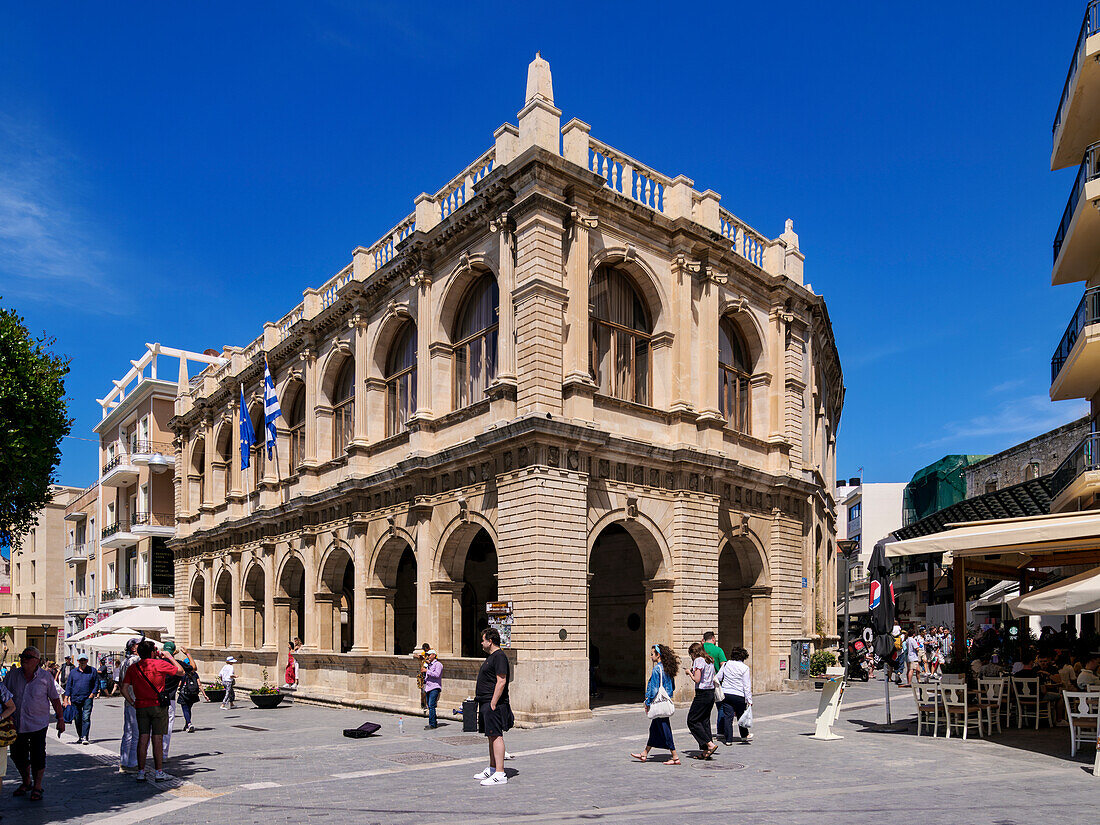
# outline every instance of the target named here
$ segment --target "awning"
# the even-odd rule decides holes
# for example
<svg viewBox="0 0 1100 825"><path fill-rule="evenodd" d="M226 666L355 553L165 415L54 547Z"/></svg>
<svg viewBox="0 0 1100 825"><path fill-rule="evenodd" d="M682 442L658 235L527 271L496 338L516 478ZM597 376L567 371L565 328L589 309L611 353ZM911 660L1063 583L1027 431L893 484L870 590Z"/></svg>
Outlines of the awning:
<svg viewBox="0 0 1100 825"><path fill-rule="evenodd" d="M127 627L105 630L94 625L72 636L67 637L66 641L69 643L81 642L90 639L108 632L120 634L128 634L129 637L142 636L140 632Z"/></svg>
<svg viewBox="0 0 1100 825"><path fill-rule="evenodd" d="M869 613L869 600L868 596L858 596L854 597L850 597L849 610L849 615L854 616ZM837 616L844 616L844 606L843 597L838 597L837 608Z"/></svg>
<svg viewBox="0 0 1100 825"><path fill-rule="evenodd" d="M972 609L996 607L1006 603L1011 599L1019 595L1020 585L1018 581L1007 580L999 582L984 592L974 601Z"/></svg>
<svg viewBox="0 0 1100 825"><path fill-rule="evenodd" d="M108 631L114 632L123 629L133 628L139 635L144 632L158 632L168 636L174 636L174 613L170 610L164 610L152 605L143 605L118 611L105 619L70 637L68 641L79 641L94 635Z"/></svg>
<svg viewBox="0 0 1100 825"><path fill-rule="evenodd" d="M886 544L887 557L898 557L922 555L933 553L950 553L954 557L963 557L1015 553L1025 556L1031 552L1066 548L1067 543L1072 542L1072 549L1100 549L1100 512L1092 511L1086 513L1061 514L958 524L941 532L916 538Z"/></svg>
<svg viewBox="0 0 1100 825"><path fill-rule="evenodd" d="M1029 615L1070 615L1100 611L1100 568L1095 568L1039 589L1009 601L1008 605L1014 617Z"/></svg>

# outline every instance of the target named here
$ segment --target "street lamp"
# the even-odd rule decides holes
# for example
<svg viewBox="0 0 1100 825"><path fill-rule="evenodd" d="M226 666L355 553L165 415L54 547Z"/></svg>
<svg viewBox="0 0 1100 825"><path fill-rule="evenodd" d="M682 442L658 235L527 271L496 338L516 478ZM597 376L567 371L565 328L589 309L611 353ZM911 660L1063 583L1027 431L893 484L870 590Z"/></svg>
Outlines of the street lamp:
<svg viewBox="0 0 1100 825"><path fill-rule="evenodd" d="M837 544L845 561L844 568L844 615L843 638L843 660L844 680L848 678L849 654L849 607L850 585L850 562L853 556L857 553L859 544L858 540L847 539L838 540Z"/></svg>

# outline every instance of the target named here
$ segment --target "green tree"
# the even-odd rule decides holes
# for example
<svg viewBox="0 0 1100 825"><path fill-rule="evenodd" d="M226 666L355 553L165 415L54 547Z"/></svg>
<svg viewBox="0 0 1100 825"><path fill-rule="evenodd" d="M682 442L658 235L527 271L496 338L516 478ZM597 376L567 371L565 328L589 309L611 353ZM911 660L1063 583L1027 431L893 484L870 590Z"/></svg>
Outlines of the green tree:
<svg viewBox="0 0 1100 825"><path fill-rule="evenodd" d="M50 352L55 340L46 336L33 339L22 318L12 310L0 306L0 545L6 541L16 548L23 534L34 525L38 513L51 499L50 486L56 482L55 472L61 456L60 441L70 432L72 421L67 414L64 380L69 371L70 359Z"/></svg>

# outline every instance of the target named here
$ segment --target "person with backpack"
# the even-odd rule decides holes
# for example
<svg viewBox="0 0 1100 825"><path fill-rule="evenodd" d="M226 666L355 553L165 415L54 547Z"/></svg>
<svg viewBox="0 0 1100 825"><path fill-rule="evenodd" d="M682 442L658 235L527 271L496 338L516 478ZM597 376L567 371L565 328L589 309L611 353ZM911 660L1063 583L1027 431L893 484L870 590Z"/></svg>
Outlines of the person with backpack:
<svg viewBox="0 0 1100 825"><path fill-rule="evenodd" d="M182 683L182 676L168 675L165 679L164 693L171 698L168 707L168 728L163 740L162 749L163 757L167 758L170 752L170 743L175 721L178 689ZM175 654L177 649L173 641L164 641L163 650L167 653Z"/></svg>
<svg viewBox="0 0 1100 825"><path fill-rule="evenodd" d="M161 781L168 778L163 769L163 739L168 730L168 708L172 701L170 692L165 689L167 676L183 676L183 669L170 651L158 652L152 640L144 639L137 647L138 661L130 666L123 677L122 692L127 704L134 707L138 725L137 764L138 769L136 777L138 781L145 781L147 753L151 738L153 744L154 780Z"/></svg>
<svg viewBox="0 0 1100 825"><path fill-rule="evenodd" d="M185 671L178 692L178 701L183 714L185 725L183 730L190 733L196 732L193 724L192 709L194 704L201 700L201 686L197 670L189 653L184 647L180 646L176 651L176 658Z"/></svg>

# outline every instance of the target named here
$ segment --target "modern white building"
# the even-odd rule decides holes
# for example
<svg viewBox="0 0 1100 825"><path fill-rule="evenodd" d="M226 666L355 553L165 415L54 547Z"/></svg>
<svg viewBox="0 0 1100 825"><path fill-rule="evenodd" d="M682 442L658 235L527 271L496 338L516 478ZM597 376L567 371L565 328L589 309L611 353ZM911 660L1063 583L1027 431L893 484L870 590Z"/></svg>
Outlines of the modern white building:
<svg viewBox="0 0 1100 825"><path fill-rule="evenodd" d="M868 613L868 590L867 565L875 544L902 525L904 483L862 483L860 478L838 481L836 497L838 509L837 530L838 540L856 540L858 544L858 556L852 559L849 569L850 615ZM843 612L844 567L844 557L838 553L838 612Z"/></svg>

